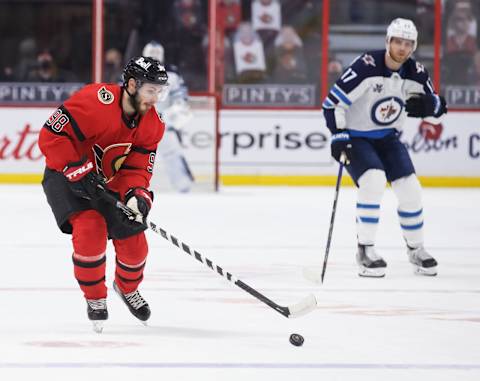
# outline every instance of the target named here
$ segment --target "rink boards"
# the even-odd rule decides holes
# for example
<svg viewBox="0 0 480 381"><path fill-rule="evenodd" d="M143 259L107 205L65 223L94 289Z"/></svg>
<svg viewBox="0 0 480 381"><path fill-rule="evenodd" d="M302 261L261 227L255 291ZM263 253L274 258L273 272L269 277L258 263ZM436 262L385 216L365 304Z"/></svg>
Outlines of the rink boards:
<svg viewBox="0 0 480 381"><path fill-rule="evenodd" d="M329 135L321 111L259 110L221 110L219 117L220 146L219 155L219 165L220 183L226 185L325 185L334 183L337 170L336 163L330 158ZM472 112L452 112L445 116L440 127L424 125L417 119L407 119L401 140L407 145L423 185L442 186L480 186L480 130L478 113ZM0 183L37 183L41 180L44 160L37 144L39 130L52 111L52 107L2 107L0 111ZM200 178L213 181L215 166L215 110L204 110L182 130L182 146L193 171Z"/></svg>

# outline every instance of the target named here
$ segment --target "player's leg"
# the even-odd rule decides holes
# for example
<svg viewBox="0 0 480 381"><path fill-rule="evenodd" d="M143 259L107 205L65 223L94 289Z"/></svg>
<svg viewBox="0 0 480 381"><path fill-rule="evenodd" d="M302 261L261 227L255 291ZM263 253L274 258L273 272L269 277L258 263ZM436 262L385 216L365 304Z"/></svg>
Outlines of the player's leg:
<svg viewBox="0 0 480 381"><path fill-rule="evenodd" d="M428 254L424 248L424 221L421 186L416 176L413 164L406 148L397 138L390 140L388 144L388 158L385 164L387 171L387 175L398 200L398 208L397 212L403 236L407 244L407 252L409 260L413 265L415 273L426 275L437 275L437 263L435 259Z"/></svg>
<svg viewBox="0 0 480 381"><path fill-rule="evenodd" d="M355 138L352 143L352 159L350 164L346 168L357 185L356 224L357 230L358 248L356 256L357 263L359 267L359 275L367 277L383 277L385 274L386 262L377 253L375 249L375 244L380 215L380 206L386 184L386 179L382 164L372 143L367 139Z"/></svg>
<svg viewBox="0 0 480 381"><path fill-rule="evenodd" d="M75 213L68 219L72 227L72 240L74 251L72 258L74 265L74 275L78 282L87 302L87 313L90 320L95 321L102 321L108 319L108 314L106 302L107 293L107 289L105 285L106 251L107 233L106 223L102 215L94 210L88 210ZM102 326L94 324L94 330L101 331Z"/></svg>
<svg viewBox="0 0 480 381"><path fill-rule="evenodd" d="M116 266L114 288L117 293L128 307L131 313L141 321L146 321L150 316L150 309L148 304L140 294L138 288L143 279L143 273L146 261L148 250L148 245L146 239L145 234L142 232L124 239L114 239L113 242L116 253Z"/></svg>
<svg viewBox="0 0 480 381"><path fill-rule="evenodd" d="M91 203L87 200L75 196L71 191L63 174L46 168L42 185L49 204L55 217L58 226L63 233L72 234L72 241L74 249L73 259L74 263L74 273L87 300L87 310L89 318L94 322L94 328L97 332L101 332L101 322L109 317L106 306L106 299L107 291L104 283L105 271L105 253L107 236L105 222L102 216L91 209Z"/></svg>
<svg viewBox="0 0 480 381"><path fill-rule="evenodd" d="M167 175L174 189L180 192L189 192L194 182L194 178L183 153L178 134L179 132L173 127L169 126L166 130L163 138L158 147L158 152L163 159Z"/></svg>

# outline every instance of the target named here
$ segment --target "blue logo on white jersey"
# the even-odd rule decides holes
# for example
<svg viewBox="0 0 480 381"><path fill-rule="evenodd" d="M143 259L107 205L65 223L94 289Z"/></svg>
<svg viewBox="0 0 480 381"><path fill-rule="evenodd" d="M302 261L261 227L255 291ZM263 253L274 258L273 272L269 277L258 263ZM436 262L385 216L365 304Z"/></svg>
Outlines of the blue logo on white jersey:
<svg viewBox="0 0 480 381"><path fill-rule="evenodd" d="M371 110L371 118L374 123L378 125L385 126L393 124L399 117L403 109L404 104L401 98L395 97L390 97L386 98L383 98L374 103Z"/></svg>

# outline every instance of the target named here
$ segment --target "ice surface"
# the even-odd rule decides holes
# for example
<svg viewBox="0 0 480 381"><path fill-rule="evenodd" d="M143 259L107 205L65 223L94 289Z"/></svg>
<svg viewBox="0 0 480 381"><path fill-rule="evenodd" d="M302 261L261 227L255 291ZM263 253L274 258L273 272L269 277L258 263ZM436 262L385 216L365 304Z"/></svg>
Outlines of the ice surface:
<svg viewBox="0 0 480 381"><path fill-rule="evenodd" d="M439 262L439 275L435 277L414 276L408 262L396 216L395 199L390 189L385 195L378 235L378 252L389 262L385 279L366 279L357 277L355 262L355 194L352 188L341 189L329 260L324 285L311 284L301 276L304 266L320 269L325 248L334 188L225 188L218 194L157 194L151 220L278 304L291 305L314 292L320 305L315 311L297 319L287 319L196 261L161 237L149 232L150 253L141 290L153 310L148 328L135 321L115 294L110 291L108 301L110 317L101 335L95 334L86 316L86 305L73 276L70 237L59 232L40 186L5 186L0 186L2 209L0 247L0 380L94 380L98 377L119 380L381 380L480 380L480 191L476 189L424 189L426 247ZM113 245L108 244L107 279L111 287L114 261ZM289 342L290 333L300 333L306 338L303 347L294 347Z"/></svg>

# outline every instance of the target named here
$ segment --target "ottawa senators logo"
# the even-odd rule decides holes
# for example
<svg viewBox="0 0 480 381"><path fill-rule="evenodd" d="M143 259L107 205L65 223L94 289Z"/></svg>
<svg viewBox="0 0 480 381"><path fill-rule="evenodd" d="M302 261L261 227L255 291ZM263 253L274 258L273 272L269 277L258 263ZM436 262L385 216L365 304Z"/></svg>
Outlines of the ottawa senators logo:
<svg viewBox="0 0 480 381"><path fill-rule="evenodd" d="M114 144L103 149L97 144L93 145L94 156L98 174L104 178L106 182L110 181L118 171L129 153L131 149L132 143L121 143L119 144Z"/></svg>
<svg viewBox="0 0 480 381"><path fill-rule="evenodd" d="M104 104L110 104L114 101L114 97L113 93L106 89L105 86L104 86L99 89L97 94L98 96L99 101Z"/></svg>

